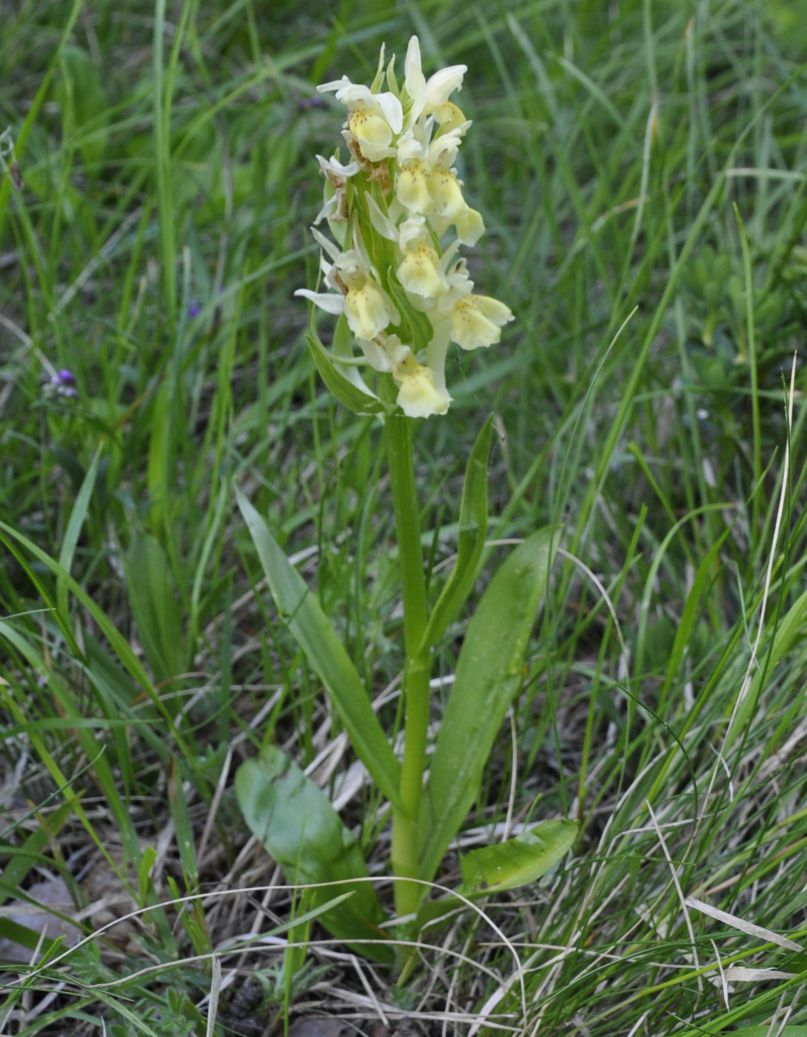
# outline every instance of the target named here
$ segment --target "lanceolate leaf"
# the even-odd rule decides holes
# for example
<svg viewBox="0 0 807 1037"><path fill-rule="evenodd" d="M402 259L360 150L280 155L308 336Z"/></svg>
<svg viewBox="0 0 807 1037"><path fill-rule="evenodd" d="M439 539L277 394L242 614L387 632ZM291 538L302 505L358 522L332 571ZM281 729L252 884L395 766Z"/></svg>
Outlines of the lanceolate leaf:
<svg viewBox="0 0 807 1037"><path fill-rule="evenodd" d="M382 794L392 803L397 804L400 776L400 764L390 748L381 726L371 707L369 698L343 645L324 613L317 599L291 564L271 534L265 521L241 492L237 489L238 504L247 523L277 608L305 653L311 665L324 684L351 740L355 752L365 765Z"/></svg>
<svg viewBox="0 0 807 1037"><path fill-rule="evenodd" d="M460 828L479 791L482 775L495 739L508 708L521 683L524 654L549 575L557 531L549 527L533 534L513 551L500 566L484 594L469 625L456 670L454 686L446 708L431 762L428 799L429 813L424 817L421 858L421 878L432 879L450 842Z"/></svg>
<svg viewBox="0 0 807 1037"><path fill-rule="evenodd" d="M563 819L545 821L511 839L472 851L461 859L462 884L460 891L468 897L483 892L494 893L516 888L535 881L560 860L573 845L578 829L577 822Z"/></svg>
<svg viewBox="0 0 807 1037"><path fill-rule="evenodd" d="M350 943L356 941L356 949L374 960L390 962L393 956L391 948L371 943L357 942L385 940L386 935L382 928L384 913L371 883L354 881L367 876L366 866L359 846L319 787L277 747L269 746L255 759L249 760L240 767L236 777L236 790L240 807L248 825L283 871L288 881L302 884L339 883L309 890L314 907L322 906L341 894L351 893L346 899L324 911L319 920L333 935Z"/></svg>
<svg viewBox="0 0 807 1037"><path fill-rule="evenodd" d="M487 482L488 464L493 428L492 417L483 425L468 459L460 505L457 556L454 566L429 618L424 640L426 647L436 644L450 623L455 619L474 586L487 530L488 508Z"/></svg>

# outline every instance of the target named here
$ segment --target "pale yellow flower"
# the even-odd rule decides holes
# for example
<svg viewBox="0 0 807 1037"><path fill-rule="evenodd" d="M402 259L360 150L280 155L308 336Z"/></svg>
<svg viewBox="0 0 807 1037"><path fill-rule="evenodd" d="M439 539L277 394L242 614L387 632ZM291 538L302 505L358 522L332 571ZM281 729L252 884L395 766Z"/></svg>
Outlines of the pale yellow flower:
<svg viewBox="0 0 807 1037"><path fill-rule="evenodd" d="M321 309L332 314L344 313L351 331L359 338L372 339L391 324L397 324L400 316L392 302L378 283L367 261L354 249L342 252L313 227L311 231L323 249L320 264L328 284L337 290L333 293L319 293L304 289L297 289L294 294L308 299ZM334 262L325 260L325 252Z"/></svg>
<svg viewBox="0 0 807 1037"><path fill-rule="evenodd" d="M384 330L392 323L397 323L397 314L383 290L369 278L366 278L348 289L345 299L345 314L351 331L359 338L371 339Z"/></svg>
<svg viewBox="0 0 807 1037"><path fill-rule="evenodd" d="M515 318L508 307L494 298L480 295L469 294L454 302L450 316L451 340L467 351L482 347L486 347L499 342L501 338L501 327Z"/></svg>
<svg viewBox="0 0 807 1037"><path fill-rule="evenodd" d="M432 201L432 211L435 215L454 218L466 211L468 207L463 197L460 183L454 171L437 165L432 170L429 177L429 191Z"/></svg>
<svg viewBox="0 0 807 1037"><path fill-rule="evenodd" d="M403 253L403 258L396 271L396 276L405 290L426 298L434 298L446 291L448 287L446 277L440 266L440 257L432 244L422 215L406 219L401 226L399 237L399 243Z"/></svg>
<svg viewBox="0 0 807 1037"><path fill-rule="evenodd" d="M407 417L422 418L447 412L451 399L445 380L446 353L452 342L467 351L500 342L503 326L515 318L507 306L493 298L475 293L459 248L477 243L486 229L481 214L466 202L455 165L469 122L451 96L462 87L466 65L448 66L425 79L417 37L411 37L406 54L403 83L399 86L391 63L385 67L383 47L372 87L354 84L345 76L318 89L332 92L348 109L343 131L353 161L343 164L338 157L318 160L326 180L325 201L316 222L326 220L337 244L313 230L322 250L320 265L330 292L297 291L326 312L343 315L362 355L338 357L352 377L359 377L357 364L393 381L397 389L397 404ZM407 328L414 341L407 346L389 329ZM442 239L453 227L454 237L445 246Z"/></svg>
<svg viewBox="0 0 807 1037"><path fill-rule="evenodd" d="M396 196L399 202L409 211L424 215L430 213L433 207L433 202L430 190L431 169L426 161L419 158L415 158L400 164L396 184Z"/></svg>
<svg viewBox="0 0 807 1037"><path fill-rule="evenodd" d="M411 351L407 349L407 355L397 361L392 372L399 389L396 401L398 405L409 418L426 418L435 414L441 415L446 413L451 402L451 398L446 389L438 384L435 374L429 367L419 363Z"/></svg>

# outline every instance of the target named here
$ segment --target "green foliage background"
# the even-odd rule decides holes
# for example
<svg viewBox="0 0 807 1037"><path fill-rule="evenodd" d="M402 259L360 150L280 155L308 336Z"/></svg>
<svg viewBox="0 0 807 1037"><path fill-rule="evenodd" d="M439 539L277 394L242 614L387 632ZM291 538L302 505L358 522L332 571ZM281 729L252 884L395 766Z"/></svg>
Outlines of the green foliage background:
<svg viewBox="0 0 807 1037"><path fill-rule="evenodd" d="M690 896L805 945L805 846L804 351L807 300L804 3L525 0L519 3L338 3L319 14L297 3L19 0L4 7L0 45L0 127L5 172L0 183L0 744L2 896L12 905L43 875L62 875L78 905L88 903L88 863L105 859L130 909L153 907L122 943L110 934L6 988L0 1021L17 1033L146 1033L245 1033L231 985L211 1010L212 958L240 933L275 931L316 947L320 934L299 897L276 900L269 919L238 889L273 879L264 854L248 846L231 787L236 763L277 740L338 797L347 764L319 687L271 606L233 491L240 485L314 586L392 729L401 649L391 516L377 424L339 410L318 382L304 343L307 314L291 292L314 279L318 257L306 231L320 203L315 157L338 143L341 112L316 101L315 84L342 74L369 83L381 43L402 56L410 33L419 33L427 71L457 61L470 66L461 101L474 122L463 151L465 194L490 227L472 265L484 290L507 301L518 318L498 348L450 358L451 413L417 427L424 539L436 590L454 546L462 469L482 420L495 411L499 440L491 485L491 539L518 538L547 523L563 523L566 554L537 630L511 730L503 730L471 831L542 816L580 816L585 832L569 861L519 901L502 895L490 906L496 936L472 913L435 941L411 995L390 990L382 972L371 979L391 1018L418 1003L425 1027L468 1028L463 1013L493 1013L517 1032L631 1034L800 1033L805 956L683 905ZM356 975L316 951L270 957L251 948L242 961L259 988L261 1026L287 1017L293 1002L347 1012ZM357 786L342 811L365 848L385 831L372 790ZM450 681L463 622L449 629L440 666ZM183 911L152 905L199 891L218 895ZM775 975L721 981L719 967L774 968ZM74 373L77 395L61 395L50 379L62 367ZM785 388L797 360L793 429L786 424ZM450 951L462 955L451 979L437 966ZM0 936L21 937L0 917Z"/></svg>

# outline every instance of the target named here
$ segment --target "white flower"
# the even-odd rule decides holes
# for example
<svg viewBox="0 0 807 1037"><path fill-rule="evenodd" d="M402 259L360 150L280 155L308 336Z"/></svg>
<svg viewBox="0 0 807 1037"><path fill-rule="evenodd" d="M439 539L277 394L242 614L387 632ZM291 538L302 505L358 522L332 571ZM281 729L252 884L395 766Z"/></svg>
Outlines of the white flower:
<svg viewBox="0 0 807 1037"><path fill-rule="evenodd" d="M358 173L360 168L358 163L354 161L344 164L335 156L330 159L326 159L320 155L315 155L322 173L336 186L344 186L346 179Z"/></svg>
<svg viewBox="0 0 807 1037"><path fill-rule="evenodd" d="M431 76L427 83L422 71L421 56L418 38L413 35L409 41L405 61L405 72L404 87L413 105L406 115L408 123L413 123L423 114L427 115L437 112L446 104L451 93L461 88L463 77L468 67L464 65L450 66L440 70Z"/></svg>

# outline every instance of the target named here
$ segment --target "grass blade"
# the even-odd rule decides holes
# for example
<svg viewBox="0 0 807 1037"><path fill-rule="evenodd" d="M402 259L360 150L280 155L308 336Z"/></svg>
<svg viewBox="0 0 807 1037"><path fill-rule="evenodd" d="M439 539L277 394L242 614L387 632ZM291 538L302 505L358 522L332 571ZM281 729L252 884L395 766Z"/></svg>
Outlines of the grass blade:
<svg viewBox="0 0 807 1037"><path fill-rule="evenodd" d="M384 796L393 803L397 803L400 777L400 766L389 745L359 677L342 644L316 598L291 564L271 534L265 521L241 492L237 490L238 504L248 526L277 608L305 653L310 663L324 684L345 726L357 755L365 765Z"/></svg>

